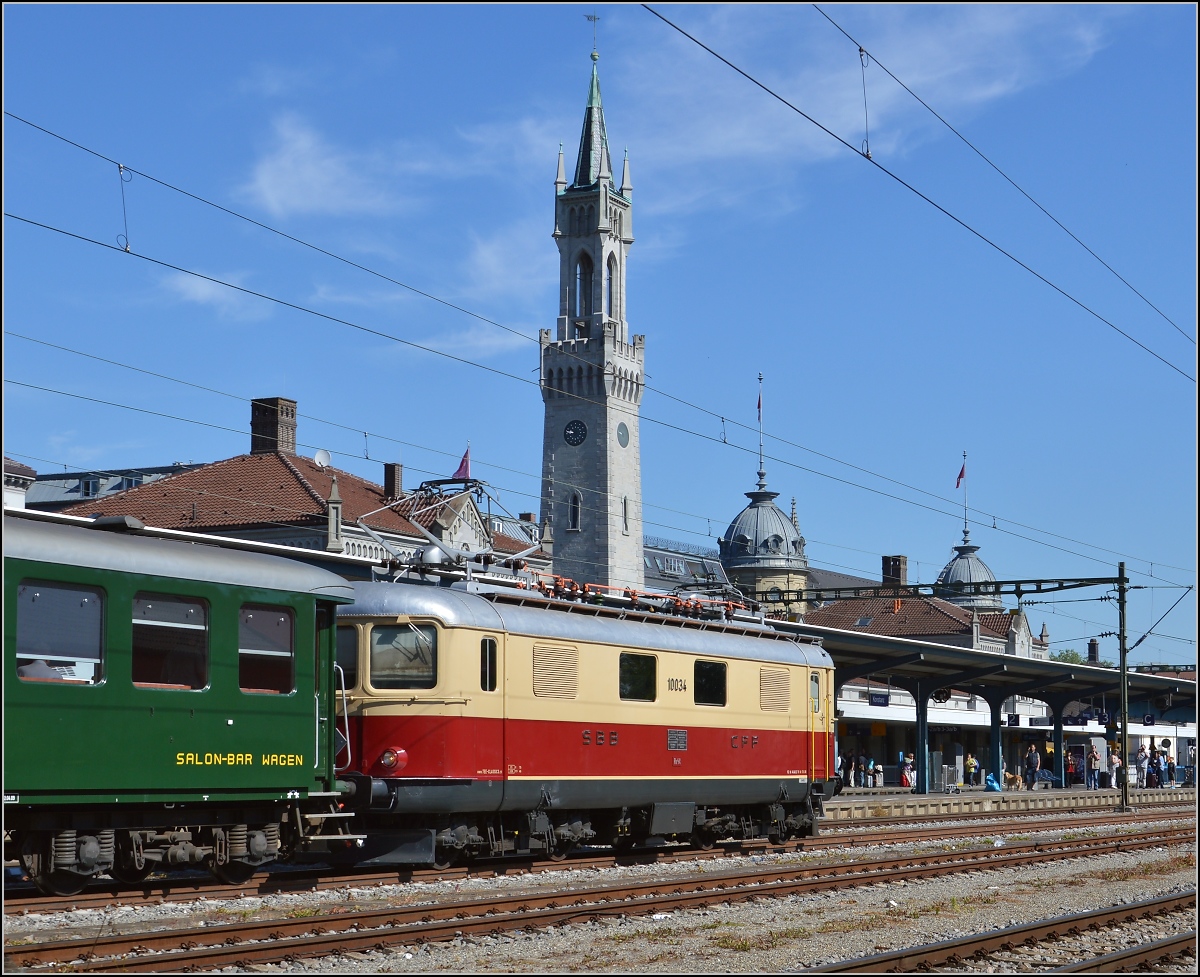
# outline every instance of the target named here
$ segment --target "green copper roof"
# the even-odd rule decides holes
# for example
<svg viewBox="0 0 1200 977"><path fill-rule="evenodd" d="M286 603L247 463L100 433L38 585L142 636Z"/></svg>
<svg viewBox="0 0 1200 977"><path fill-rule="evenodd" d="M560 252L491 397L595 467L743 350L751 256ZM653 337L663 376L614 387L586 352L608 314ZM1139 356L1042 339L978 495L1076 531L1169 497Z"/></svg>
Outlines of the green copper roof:
<svg viewBox="0 0 1200 977"><path fill-rule="evenodd" d="M603 112L597 66L598 55L593 51L593 66L574 179L572 188L581 188L595 185L599 180L601 172L607 172L611 178L612 171Z"/></svg>

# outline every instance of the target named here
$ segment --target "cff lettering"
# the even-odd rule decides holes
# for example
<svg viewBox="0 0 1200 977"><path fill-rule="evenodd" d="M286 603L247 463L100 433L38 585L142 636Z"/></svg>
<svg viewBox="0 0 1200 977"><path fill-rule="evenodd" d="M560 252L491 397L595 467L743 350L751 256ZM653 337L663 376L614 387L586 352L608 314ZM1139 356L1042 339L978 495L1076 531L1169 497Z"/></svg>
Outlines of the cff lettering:
<svg viewBox="0 0 1200 977"><path fill-rule="evenodd" d="M757 748L759 737L756 735L741 735L735 734L731 736L731 749Z"/></svg>

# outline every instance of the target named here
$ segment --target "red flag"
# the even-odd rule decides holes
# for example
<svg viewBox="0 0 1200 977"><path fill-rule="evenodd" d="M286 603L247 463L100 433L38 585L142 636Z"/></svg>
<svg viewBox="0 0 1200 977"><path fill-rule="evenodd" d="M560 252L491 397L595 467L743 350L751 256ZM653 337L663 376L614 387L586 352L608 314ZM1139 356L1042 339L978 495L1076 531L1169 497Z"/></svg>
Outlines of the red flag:
<svg viewBox="0 0 1200 977"><path fill-rule="evenodd" d="M955 488L961 487L961 483L965 477L965 461L958 475Z"/></svg>
<svg viewBox="0 0 1200 977"><path fill-rule="evenodd" d="M456 471L451 477L454 479L461 479L468 480L471 478L470 471L470 451L469 446L464 454Z"/></svg>

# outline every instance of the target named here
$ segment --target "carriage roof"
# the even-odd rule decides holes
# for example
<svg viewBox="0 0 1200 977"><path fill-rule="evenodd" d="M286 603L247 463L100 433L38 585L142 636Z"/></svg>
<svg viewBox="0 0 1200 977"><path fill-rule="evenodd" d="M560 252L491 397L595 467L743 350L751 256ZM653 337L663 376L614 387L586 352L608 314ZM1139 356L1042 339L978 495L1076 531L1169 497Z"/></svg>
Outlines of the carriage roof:
<svg viewBox="0 0 1200 977"><path fill-rule="evenodd" d="M284 558L199 542L194 543L107 531L85 524L69 525L4 514L4 558L63 565L304 594L339 601L350 601L354 596L349 582L333 573Z"/></svg>

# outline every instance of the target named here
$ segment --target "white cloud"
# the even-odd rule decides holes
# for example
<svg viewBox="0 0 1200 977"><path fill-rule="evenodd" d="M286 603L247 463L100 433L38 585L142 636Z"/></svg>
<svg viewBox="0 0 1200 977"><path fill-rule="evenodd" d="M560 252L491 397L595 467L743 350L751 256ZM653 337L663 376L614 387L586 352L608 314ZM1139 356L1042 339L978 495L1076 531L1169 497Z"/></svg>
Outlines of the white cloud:
<svg viewBox="0 0 1200 977"><path fill-rule="evenodd" d="M557 281L558 271L554 248L547 246L552 228L546 219L520 221L485 236L472 232L470 249L465 268L463 294L472 298L519 298L535 309L545 308L544 297Z"/></svg>
<svg viewBox="0 0 1200 977"><path fill-rule="evenodd" d="M320 134L296 115L289 113L275 119L273 147L255 164L250 182L240 189L240 194L278 218L297 214L356 215L377 215L395 211L401 203L388 188L389 179L395 180L395 169L377 154L359 153L339 149L327 143Z"/></svg>
<svg viewBox="0 0 1200 977"><path fill-rule="evenodd" d="M255 66L248 76L238 82L238 90L246 94L254 94L269 97L276 97L293 94L298 91L312 86L315 81L315 72L307 69L288 68L269 64L261 64Z"/></svg>
<svg viewBox="0 0 1200 977"><path fill-rule="evenodd" d="M173 297L182 301L214 309L221 318L238 321L257 321L269 317L272 311L271 304L266 301L217 283L183 273L172 273L164 277L162 284ZM240 286L246 276L242 274L215 276Z"/></svg>

